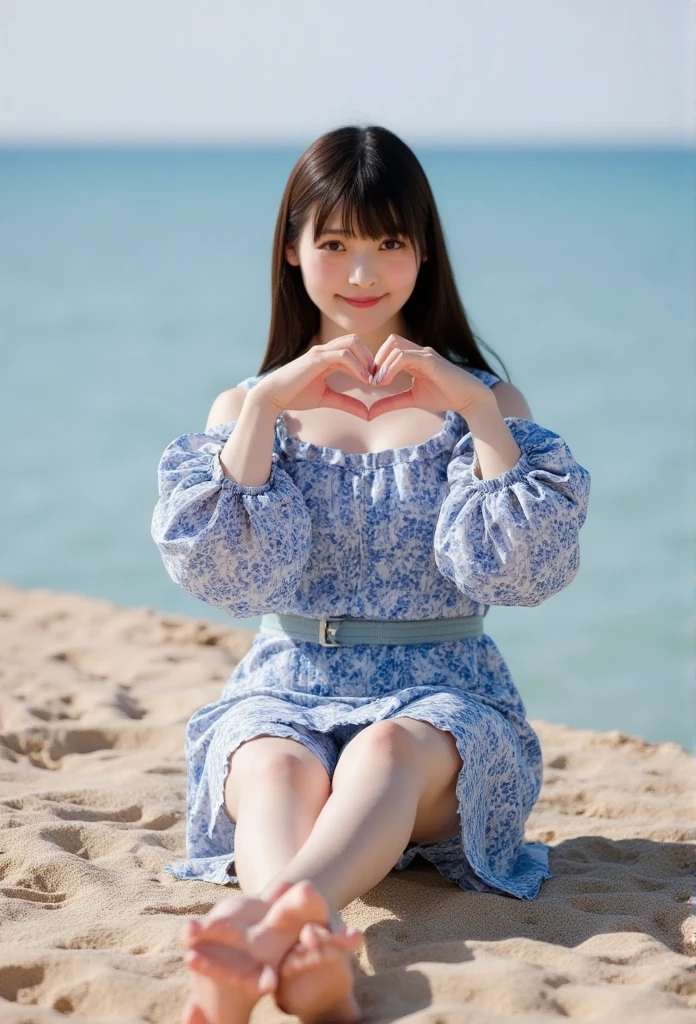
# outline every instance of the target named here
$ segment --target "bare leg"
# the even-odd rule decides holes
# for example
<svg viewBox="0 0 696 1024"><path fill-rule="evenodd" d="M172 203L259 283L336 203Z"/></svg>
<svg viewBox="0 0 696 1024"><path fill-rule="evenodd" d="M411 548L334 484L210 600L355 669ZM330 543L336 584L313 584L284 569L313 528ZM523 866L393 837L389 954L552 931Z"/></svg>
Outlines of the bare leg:
<svg viewBox="0 0 696 1024"><path fill-rule="evenodd" d="M290 862L309 836L316 820L331 791L331 782L322 765L309 751L290 740L273 737L259 737L267 740L261 752L257 741L253 756L258 761L251 770L244 772L251 762L237 760L234 778L231 772L226 784L225 803L227 813L236 822L235 839L235 869L242 891L270 902L294 883L288 880L273 881ZM333 928L338 930L342 923L340 916L332 910L330 921Z"/></svg>
<svg viewBox="0 0 696 1024"><path fill-rule="evenodd" d="M306 879L324 896L330 908L337 910L372 888L393 868L411 837L425 780L419 769L407 736L388 723L371 731L375 741L353 748L350 758L339 761L333 780L333 791L316 820L311 835L289 864L270 882L268 888ZM280 970L275 1002L282 1009L299 1017L306 1024L357 1022L361 1013L353 992L354 978L349 958L350 944L341 945L320 925L306 925L301 934L302 941L287 956Z"/></svg>
<svg viewBox="0 0 696 1024"><path fill-rule="evenodd" d="M306 842L290 861L269 882L269 887L285 882L311 881L323 896L332 910L339 910L382 880L396 864L411 838L424 779L410 741L401 732L389 728L390 723L383 723L387 727L364 759L353 757L345 766L339 761L333 779L333 791L322 809Z"/></svg>
<svg viewBox="0 0 696 1024"><path fill-rule="evenodd" d="M269 887L267 882L291 860L309 834L318 814L330 791L330 779L318 759L300 744L285 738L261 736L240 746L233 755L234 771L230 770L225 785L225 810L235 823L235 868L244 896L231 896L220 902L206 918L206 927L214 920L227 921L246 935L250 925L258 924L268 911L273 900L293 884L289 882ZM239 981L233 993L216 979L194 970L192 974L192 999L188 1012L198 1005L210 1023L245 1021L259 995L255 990L255 975L246 987ZM246 940L242 939L234 962L237 975L254 969L253 957L249 963L244 962L243 950Z"/></svg>
<svg viewBox="0 0 696 1024"><path fill-rule="evenodd" d="M268 833L274 829L272 812L267 805L263 814L255 818L256 802L251 799L252 791L261 788L260 778L245 780L245 791L249 796L239 808L238 827L244 844L245 817L249 825L246 836L248 856L241 858L236 871L245 892L257 892L262 899L288 883L305 881L330 910L335 912L371 888L387 875L399 858L412 835L420 801L429 778L427 769L438 761L429 756L424 761L417 756L413 741L402 727L386 722L375 724L352 741L350 757L343 755L334 774L333 791L317 816L310 834L300 849L282 864L273 876L267 877L271 861L257 861L252 851L274 846ZM355 1020L357 1007L352 994L351 988L343 988L343 997L332 1003L330 985L322 990L323 1007L316 1004L316 984L305 1000L305 1014L296 1006L291 1009L305 1020L321 1020L328 1009L331 1019ZM296 972L290 971L289 980L298 983L307 982ZM362 742L368 731L371 739ZM296 1005L303 1002L298 994ZM278 820L288 822L282 814ZM272 927L269 910L268 927Z"/></svg>
<svg viewBox="0 0 696 1024"><path fill-rule="evenodd" d="M235 755L236 761L225 786L225 807L231 819L236 822L235 835L235 871L243 892L262 896L271 880L290 862L309 836L316 820L331 791L331 782L323 766L311 752L290 740L274 737L262 737L240 747Z"/></svg>

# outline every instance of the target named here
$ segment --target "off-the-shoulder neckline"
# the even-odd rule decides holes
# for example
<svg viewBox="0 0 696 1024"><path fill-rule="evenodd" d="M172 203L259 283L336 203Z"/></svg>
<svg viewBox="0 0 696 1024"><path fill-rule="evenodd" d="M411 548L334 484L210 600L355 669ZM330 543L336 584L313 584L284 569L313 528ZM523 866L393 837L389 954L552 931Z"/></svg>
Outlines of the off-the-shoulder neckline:
<svg viewBox="0 0 696 1024"><path fill-rule="evenodd" d="M372 452L356 453L346 453L342 449L319 445L305 440L300 440L289 433L283 412L276 419L276 432L280 449L290 457L315 461L320 460L330 464L356 468L376 468L397 463L407 463L415 460L430 459L451 448L456 440L461 436L466 422L460 414L452 410L448 410L440 430L435 435L423 442L396 448L388 448Z"/></svg>
<svg viewBox="0 0 696 1024"><path fill-rule="evenodd" d="M358 469L374 468L432 458L452 448L468 429L465 419L454 410L447 410L442 427L439 432L424 442L397 448L389 448L373 452L357 453L346 453L342 449L319 445L297 438L290 434L283 412L279 414L276 421L276 436L280 450L290 457ZM240 383L247 390L271 370L261 374L247 378ZM488 378L496 375L470 367L473 374L485 374Z"/></svg>

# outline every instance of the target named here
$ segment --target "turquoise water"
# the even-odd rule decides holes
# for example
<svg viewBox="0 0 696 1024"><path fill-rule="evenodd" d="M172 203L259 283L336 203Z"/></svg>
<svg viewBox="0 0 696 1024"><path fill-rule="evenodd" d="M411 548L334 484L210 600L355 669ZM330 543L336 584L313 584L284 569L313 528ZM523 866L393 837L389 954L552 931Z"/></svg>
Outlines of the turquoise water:
<svg viewBox="0 0 696 1024"><path fill-rule="evenodd" d="M538 422L560 433L593 476L589 515L581 534L581 570L568 588L537 608L491 608L486 624L505 656L531 716L597 730L616 728L654 740L675 740L691 750L694 731L692 526L694 446L694 154L688 151L444 152L417 150L435 193L465 307L476 332L503 358ZM189 614L256 629L260 619L232 620L183 593L167 576L149 533L159 457L168 442L182 432L203 429L212 398L259 368L268 332L270 255L275 219L286 178L301 149L276 151L0 152L0 297L2 538L0 578L25 588L43 587L107 598L122 605Z"/></svg>

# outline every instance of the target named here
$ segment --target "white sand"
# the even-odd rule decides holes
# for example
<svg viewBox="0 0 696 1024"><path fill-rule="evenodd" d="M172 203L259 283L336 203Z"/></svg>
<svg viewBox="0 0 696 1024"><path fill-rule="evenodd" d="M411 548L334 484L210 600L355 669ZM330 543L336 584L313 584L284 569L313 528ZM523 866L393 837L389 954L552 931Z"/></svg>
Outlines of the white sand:
<svg viewBox="0 0 696 1024"><path fill-rule="evenodd" d="M53 1021L178 1023L190 987L177 934L186 915L202 915L237 887L180 881L163 872L163 865L184 856L185 785L184 727L193 710L219 697L224 681L251 643L251 632L144 609L123 609L102 600L0 584L0 890L0 1021L27 1024ZM532 720L543 747L545 776L540 798L528 823L526 839L551 843L552 879L544 881L536 901L460 890L423 861L388 878L342 911L344 919L365 931L355 990L366 1020L487 1024L512 1021L544 1024L560 1018L617 1024L693 1024L696 1020L695 929L690 907L695 859L693 759L676 743L650 743L617 731L603 733ZM251 1023L289 1020L268 995L257 1004Z"/></svg>

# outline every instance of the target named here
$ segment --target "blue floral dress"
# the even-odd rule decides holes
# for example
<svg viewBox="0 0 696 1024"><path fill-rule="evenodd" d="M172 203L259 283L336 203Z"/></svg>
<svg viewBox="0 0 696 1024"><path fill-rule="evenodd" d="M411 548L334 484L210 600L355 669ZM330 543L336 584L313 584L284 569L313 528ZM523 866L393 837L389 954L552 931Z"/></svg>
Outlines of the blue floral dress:
<svg viewBox="0 0 696 1024"><path fill-rule="evenodd" d="M449 410L439 433L423 443L357 455L299 440L289 434L282 414L277 419L270 478L261 486L244 486L225 477L218 457L237 421L178 436L166 447L158 468L159 498L152 517L152 533L170 577L193 596L238 618L271 613L400 620L486 614L490 605L536 606L569 584L579 569L578 535L586 516L591 479L559 435L525 418L505 417L522 454L514 467L491 479L479 480L472 436L462 415ZM257 633L247 654L236 665L217 700L196 710L186 726L187 794L186 859L164 868L176 878L235 884L235 827L223 804L229 756L241 743L263 733L298 740L317 756L331 776L345 743L373 721L409 716L453 733L463 764L456 787L459 805L460 834L441 843L410 842L394 867L401 871L419 854L460 887L533 899L550 873L548 845L524 840L524 827L542 787L541 747L504 659L491 635L411 645L361 644L332 648L309 642ZM500 379L484 370L470 371L490 387ZM261 378L252 376L239 384L249 389Z"/></svg>

